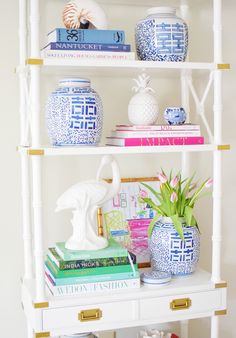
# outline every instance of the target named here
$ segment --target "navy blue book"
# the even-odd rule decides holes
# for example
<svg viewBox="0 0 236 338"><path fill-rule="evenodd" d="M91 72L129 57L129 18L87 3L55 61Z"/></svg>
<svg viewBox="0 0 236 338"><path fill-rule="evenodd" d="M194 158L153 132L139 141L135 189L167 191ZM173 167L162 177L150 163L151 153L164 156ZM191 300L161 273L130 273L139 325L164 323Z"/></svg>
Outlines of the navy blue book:
<svg viewBox="0 0 236 338"><path fill-rule="evenodd" d="M125 32L121 30L109 30L87 29L71 29L61 28L57 28L52 31L48 33L48 43L53 42L64 42L87 43L96 43L121 44L125 44Z"/></svg>
<svg viewBox="0 0 236 338"><path fill-rule="evenodd" d="M131 48L131 44L119 44L89 43L83 43L63 42L51 42L42 49L45 50L73 50L94 51L109 51L113 52L114 51L119 52L117 51L126 52L130 52Z"/></svg>

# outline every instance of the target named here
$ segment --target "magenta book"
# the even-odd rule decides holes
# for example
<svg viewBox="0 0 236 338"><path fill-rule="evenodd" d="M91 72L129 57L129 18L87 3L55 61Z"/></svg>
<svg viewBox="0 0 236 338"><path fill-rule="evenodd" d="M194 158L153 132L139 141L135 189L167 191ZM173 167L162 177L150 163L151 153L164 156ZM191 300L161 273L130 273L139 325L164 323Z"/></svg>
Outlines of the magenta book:
<svg viewBox="0 0 236 338"><path fill-rule="evenodd" d="M203 136L200 136L196 137L154 137L132 138L125 138L111 137L107 137L107 145L122 146L161 146L182 145L191 145L204 144L204 138Z"/></svg>

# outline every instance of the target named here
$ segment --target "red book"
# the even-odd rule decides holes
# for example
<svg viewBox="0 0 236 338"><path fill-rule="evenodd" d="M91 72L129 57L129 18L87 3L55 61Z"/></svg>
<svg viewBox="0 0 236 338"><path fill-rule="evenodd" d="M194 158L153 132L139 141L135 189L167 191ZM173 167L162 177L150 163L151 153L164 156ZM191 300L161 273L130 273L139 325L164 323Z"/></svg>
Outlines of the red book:
<svg viewBox="0 0 236 338"><path fill-rule="evenodd" d="M132 138L125 138L111 137L107 137L107 145L116 146L127 146L125 147L134 146L161 146L182 145L193 145L204 144L204 138L203 136L199 136L197 137L154 137Z"/></svg>

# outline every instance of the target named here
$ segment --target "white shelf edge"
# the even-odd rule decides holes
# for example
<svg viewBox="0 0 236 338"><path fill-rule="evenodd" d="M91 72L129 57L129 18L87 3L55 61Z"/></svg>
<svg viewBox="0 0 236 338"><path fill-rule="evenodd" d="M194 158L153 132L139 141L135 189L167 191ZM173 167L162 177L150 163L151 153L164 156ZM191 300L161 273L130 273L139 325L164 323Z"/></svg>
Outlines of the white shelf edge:
<svg viewBox="0 0 236 338"><path fill-rule="evenodd" d="M105 146L74 146L44 147L35 148L27 147L18 147L19 152L23 154L34 155L57 156L82 155L99 155L112 154L116 155L129 154L145 154L166 153L180 152L178 153L186 152L209 152L213 151L218 150L218 146L213 144L206 144L202 145L196 145L174 146L157 146L135 147L127 147Z"/></svg>
<svg viewBox="0 0 236 338"><path fill-rule="evenodd" d="M211 280L211 274L199 268L191 275L183 277L174 277L170 283L162 286L163 287L152 285L141 285L141 288L112 292L114 293L103 293L102 296L104 302L112 302L131 299L135 300L153 297L174 296L173 295L196 292L202 292L211 290L215 290L215 284ZM81 305L88 303L96 304L101 298L101 293L96 293L59 297L53 297L46 287L47 292L45 300L50 302L50 307L72 306L80 304ZM29 280L25 280L22 285L24 289L28 294L31 303L34 303L35 295L35 282L34 278Z"/></svg>
<svg viewBox="0 0 236 338"><path fill-rule="evenodd" d="M170 69L181 70L185 69L194 70L215 70L219 67L215 63L197 62L171 62L149 61L127 60L126 61L114 60L75 60L57 59L43 58L43 65L52 67L55 66L74 66L84 68L88 67L93 69L106 68L104 69L114 68L143 69Z"/></svg>

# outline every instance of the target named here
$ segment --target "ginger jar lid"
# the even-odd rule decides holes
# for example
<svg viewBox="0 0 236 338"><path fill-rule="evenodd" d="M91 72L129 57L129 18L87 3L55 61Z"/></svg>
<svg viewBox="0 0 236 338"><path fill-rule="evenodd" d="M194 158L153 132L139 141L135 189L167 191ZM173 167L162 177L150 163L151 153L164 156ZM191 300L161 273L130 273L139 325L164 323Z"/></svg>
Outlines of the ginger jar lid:
<svg viewBox="0 0 236 338"><path fill-rule="evenodd" d="M143 272L140 277L140 278L143 283L148 284L163 285L169 283L171 279L171 273L162 271L152 270L153 271Z"/></svg>
<svg viewBox="0 0 236 338"><path fill-rule="evenodd" d="M67 78L59 80L59 86L64 87L89 87L91 82L90 81L89 79L85 78Z"/></svg>
<svg viewBox="0 0 236 338"><path fill-rule="evenodd" d="M159 7L152 7L147 10L147 15L150 16L148 15L161 14L168 14L175 15L176 13L176 8L172 7L163 6Z"/></svg>

